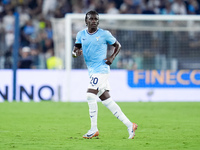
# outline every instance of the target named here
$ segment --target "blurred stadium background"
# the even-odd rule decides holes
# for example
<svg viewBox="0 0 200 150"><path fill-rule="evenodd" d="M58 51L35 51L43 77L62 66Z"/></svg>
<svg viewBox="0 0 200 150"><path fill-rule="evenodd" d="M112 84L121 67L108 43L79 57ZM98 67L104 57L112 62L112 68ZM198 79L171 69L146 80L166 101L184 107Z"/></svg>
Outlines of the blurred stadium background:
<svg viewBox="0 0 200 150"><path fill-rule="evenodd" d="M200 94L199 90L200 86L200 27L200 0L194 0L103 0L44 0L1 0L0 5L1 30L0 35L0 101L9 100L38 101L42 100L69 101L84 101L88 80L86 67L82 57L75 60L71 59L70 52L72 49L76 34L81 29L85 28L84 19L84 14L89 10L94 9L100 13L100 27L107 29L115 36L122 45L122 49L112 65L111 78L111 85L114 98L118 101L200 101ZM16 13L19 13L19 27L16 26ZM67 20L66 14L71 14L71 18ZM20 29L17 37L16 28ZM75 89L79 94L74 94ZM110 46L108 53L111 52Z"/></svg>

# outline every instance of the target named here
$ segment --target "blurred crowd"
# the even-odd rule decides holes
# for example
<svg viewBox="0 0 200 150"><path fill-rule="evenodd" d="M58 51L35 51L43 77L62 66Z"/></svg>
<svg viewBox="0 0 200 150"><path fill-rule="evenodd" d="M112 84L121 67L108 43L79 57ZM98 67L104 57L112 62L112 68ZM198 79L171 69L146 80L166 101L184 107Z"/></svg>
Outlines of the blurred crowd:
<svg viewBox="0 0 200 150"><path fill-rule="evenodd" d="M200 0L0 0L0 68L12 68L12 52L14 40L14 26L15 24L14 13L18 11L20 18L20 40L19 61L18 68L33 68L40 69L49 68L47 69L62 68L63 66L62 61L54 55L54 51L53 32L51 22L51 18L63 18L66 13L85 13L90 10L95 10L100 13L115 14L163 14L178 15L193 14L200 15ZM25 65L21 64L25 63Z"/></svg>

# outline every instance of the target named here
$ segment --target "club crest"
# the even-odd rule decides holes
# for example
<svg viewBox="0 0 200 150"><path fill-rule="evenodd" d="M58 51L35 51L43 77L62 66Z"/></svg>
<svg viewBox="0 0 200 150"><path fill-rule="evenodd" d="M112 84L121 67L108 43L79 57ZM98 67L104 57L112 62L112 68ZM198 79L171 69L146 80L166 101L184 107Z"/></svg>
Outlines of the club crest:
<svg viewBox="0 0 200 150"><path fill-rule="evenodd" d="M100 37L101 36L97 37L96 38L97 42L98 41Z"/></svg>

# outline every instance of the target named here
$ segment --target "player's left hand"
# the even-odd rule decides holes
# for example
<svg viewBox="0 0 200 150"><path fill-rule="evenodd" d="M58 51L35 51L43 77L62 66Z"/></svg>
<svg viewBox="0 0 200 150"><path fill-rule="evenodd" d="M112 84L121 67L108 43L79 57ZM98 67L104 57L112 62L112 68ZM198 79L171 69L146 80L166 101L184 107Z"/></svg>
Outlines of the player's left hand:
<svg viewBox="0 0 200 150"><path fill-rule="evenodd" d="M109 57L105 59L104 59L106 64L109 65L111 65L114 59L113 57Z"/></svg>

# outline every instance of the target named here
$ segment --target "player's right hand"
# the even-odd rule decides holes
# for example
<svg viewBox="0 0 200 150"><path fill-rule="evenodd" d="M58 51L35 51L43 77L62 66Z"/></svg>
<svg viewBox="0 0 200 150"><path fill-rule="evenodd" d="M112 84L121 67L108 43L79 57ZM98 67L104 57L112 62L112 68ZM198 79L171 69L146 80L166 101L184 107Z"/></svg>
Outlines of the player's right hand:
<svg viewBox="0 0 200 150"><path fill-rule="evenodd" d="M76 58L77 57L82 55L82 50L75 50L77 51L72 51L72 57Z"/></svg>
<svg viewBox="0 0 200 150"><path fill-rule="evenodd" d="M72 57L76 58L77 56L76 52L72 51Z"/></svg>

